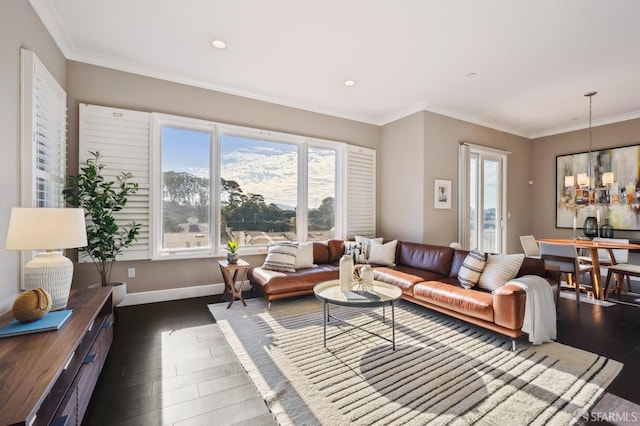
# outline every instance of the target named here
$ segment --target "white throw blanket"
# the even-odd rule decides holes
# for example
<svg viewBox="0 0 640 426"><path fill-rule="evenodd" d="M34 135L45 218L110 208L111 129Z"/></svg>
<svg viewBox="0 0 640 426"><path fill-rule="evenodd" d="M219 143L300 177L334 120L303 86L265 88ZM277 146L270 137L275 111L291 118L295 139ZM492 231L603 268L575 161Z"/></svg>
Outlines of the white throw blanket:
<svg viewBox="0 0 640 426"><path fill-rule="evenodd" d="M556 310L554 296L549 282L540 276L532 275L525 275L510 281L506 284L514 284L524 289L526 296L524 320L522 328L524 332L528 333L530 342L535 345L555 340L557 335L556 318Z"/></svg>

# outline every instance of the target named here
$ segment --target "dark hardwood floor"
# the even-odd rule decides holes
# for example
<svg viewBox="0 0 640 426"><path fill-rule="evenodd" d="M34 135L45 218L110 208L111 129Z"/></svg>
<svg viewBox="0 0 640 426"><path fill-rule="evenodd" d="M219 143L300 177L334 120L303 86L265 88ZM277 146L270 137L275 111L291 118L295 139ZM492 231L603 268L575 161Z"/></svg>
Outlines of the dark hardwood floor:
<svg viewBox="0 0 640 426"><path fill-rule="evenodd" d="M266 406L228 346L208 309L207 304L219 302L220 296L205 297L118 308L113 344L84 421L84 425L221 425L225 424L268 425L275 424ZM561 298L558 334L558 342L607 356L624 363L623 370L607 390L607 394L596 406L594 410L606 417L612 410L626 411L639 409L627 402L640 404L640 387L637 380L640 375L640 307L619 304L608 308L582 302L578 308L574 299Z"/></svg>

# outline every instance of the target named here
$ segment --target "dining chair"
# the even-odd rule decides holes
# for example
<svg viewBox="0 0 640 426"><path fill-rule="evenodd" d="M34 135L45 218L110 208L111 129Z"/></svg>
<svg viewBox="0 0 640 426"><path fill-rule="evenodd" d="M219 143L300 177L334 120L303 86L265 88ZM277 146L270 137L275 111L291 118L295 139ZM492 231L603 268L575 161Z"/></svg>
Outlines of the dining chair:
<svg viewBox="0 0 640 426"><path fill-rule="evenodd" d="M580 301L580 283L582 274L589 272L591 284L593 288L594 264L586 264L580 263L576 246L573 244L559 244L544 242L540 242L539 246L541 258L545 261L545 265L549 264L558 268L560 272L565 274L569 285L575 288L577 305Z"/></svg>
<svg viewBox="0 0 640 426"><path fill-rule="evenodd" d="M629 249L612 249L611 252L613 253L614 259L612 259L609 250L605 248L598 249L598 257L600 265L605 266L624 264L629 264ZM633 274L624 274L620 272L615 274L616 282L619 277L621 281L616 283L617 292L619 293L623 283L626 277L628 291L631 291L631 281L630 277ZM630 239L610 238L600 238L596 240L602 242L623 243L628 244ZM579 256L580 261L583 263L592 263L593 259L589 256ZM605 298L607 295L605 292Z"/></svg>
<svg viewBox="0 0 640 426"><path fill-rule="evenodd" d="M537 242L533 235L526 235L524 236L520 236L520 240L524 253L526 257L537 258L541 258L540 250Z"/></svg>
<svg viewBox="0 0 640 426"><path fill-rule="evenodd" d="M630 264L626 263L624 264L618 264L609 266L608 269L604 291L605 300L608 296L608 294L610 283L612 276L616 276L616 295L620 295L625 278L627 279L628 287L628 291L631 291L630 276L640 277L640 265Z"/></svg>

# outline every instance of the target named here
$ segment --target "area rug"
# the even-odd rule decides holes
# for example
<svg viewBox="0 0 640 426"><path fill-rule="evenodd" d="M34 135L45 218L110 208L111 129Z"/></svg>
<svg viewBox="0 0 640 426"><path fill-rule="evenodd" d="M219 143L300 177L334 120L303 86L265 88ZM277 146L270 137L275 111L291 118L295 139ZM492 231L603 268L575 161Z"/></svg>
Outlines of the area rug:
<svg viewBox="0 0 640 426"><path fill-rule="evenodd" d="M335 323L328 328L327 349L323 347L323 311L321 302L312 297L275 302L269 311L265 299L250 299L245 307L237 303L227 310L226 303L209 305L210 310L237 356L280 424L285 425L391 425L402 424L483 425L546 424L565 425L578 422L622 369L622 363L558 343L531 346L521 339L515 352L510 350L509 339L407 302L400 301L395 308L396 334L396 350L386 341L357 329ZM383 308L367 309L335 307L331 313L384 336L391 337L389 325L390 308L385 308L386 323L382 322Z"/></svg>

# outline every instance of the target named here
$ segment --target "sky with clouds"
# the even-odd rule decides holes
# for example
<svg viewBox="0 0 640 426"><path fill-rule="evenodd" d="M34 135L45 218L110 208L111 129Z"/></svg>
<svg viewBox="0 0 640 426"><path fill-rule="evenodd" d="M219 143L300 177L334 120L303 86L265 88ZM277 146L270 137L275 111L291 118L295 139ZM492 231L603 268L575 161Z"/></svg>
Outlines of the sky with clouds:
<svg viewBox="0 0 640 426"><path fill-rule="evenodd" d="M294 144L267 141L227 135L221 135L221 175L224 179L237 181L244 192L263 195L266 203L274 203L280 206L294 207L297 203L298 157L297 152L298 146ZM162 169L189 173L206 178L209 173L210 152L209 133L164 127L162 137ZM325 197L335 196L335 180L336 160L334 151L311 147L308 154L309 192L308 206L312 208L317 207Z"/></svg>

